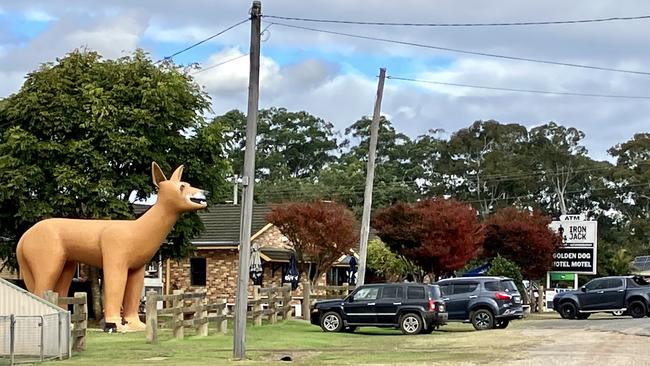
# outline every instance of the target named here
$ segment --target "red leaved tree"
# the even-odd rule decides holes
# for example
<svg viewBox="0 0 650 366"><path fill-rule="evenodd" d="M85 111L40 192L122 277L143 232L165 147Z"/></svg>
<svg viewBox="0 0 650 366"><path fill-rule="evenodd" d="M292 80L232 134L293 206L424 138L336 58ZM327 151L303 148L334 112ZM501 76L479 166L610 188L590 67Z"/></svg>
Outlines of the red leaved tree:
<svg viewBox="0 0 650 366"><path fill-rule="evenodd" d="M561 244L561 238L549 228L551 219L538 212L521 211L513 207L508 207L499 210L488 217L484 224L485 229L484 256L493 257L500 255L518 264L525 278L538 279L545 275L551 267L553 259L553 254Z"/></svg>
<svg viewBox="0 0 650 366"><path fill-rule="evenodd" d="M443 274L463 267L467 261L474 257L483 242L482 226L478 223L476 210L469 205L464 204L452 199L428 199L413 204L399 203L379 211L372 220L372 227L377 231L377 235L394 251L404 256L420 266L427 272L437 277Z"/></svg>
<svg viewBox="0 0 650 366"><path fill-rule="evenodd" d="M295 202L282 204L274 207L267 217L268 221L277 227L291 242L295 250L300 272L310 274L310 265L315 276L311 279L314 284L322 273L331 267L342 254L348 254L358 241L359 235L355 218L352 212L339 203L316 201L314 202Z"/></svg>

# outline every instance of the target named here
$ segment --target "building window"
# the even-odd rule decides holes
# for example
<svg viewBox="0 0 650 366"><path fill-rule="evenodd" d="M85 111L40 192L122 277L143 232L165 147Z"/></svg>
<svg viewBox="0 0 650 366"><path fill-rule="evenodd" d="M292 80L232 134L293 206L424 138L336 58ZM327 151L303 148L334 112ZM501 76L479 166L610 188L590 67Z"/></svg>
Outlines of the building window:
<svg viewBox="0 0 650 366"><path fill-rule="evenodd" d="M191 258L190 261L191 286L206 286L206 258Z"/></svg>

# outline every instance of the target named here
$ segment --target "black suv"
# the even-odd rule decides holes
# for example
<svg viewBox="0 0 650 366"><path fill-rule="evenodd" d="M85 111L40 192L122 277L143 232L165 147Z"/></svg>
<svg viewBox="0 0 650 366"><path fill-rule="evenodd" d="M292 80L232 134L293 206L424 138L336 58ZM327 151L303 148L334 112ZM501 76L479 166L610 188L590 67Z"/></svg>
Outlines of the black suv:
<svg viewBox="0 0 650 366"><path fill-rule="evenodd" d="M464 321L470 321L476 330L482 330L496 328L505 329L511 319L519 319L523 317L523 311L521 297L513 280L505 277L461 277L441 280L437 282L443 294L443 299L446 303L449 320Z"/></svg>
<svg viewBox="0 0 650 366"><path fill-rule="evenodd" d="M344 299L322 301L315 303L311 313L311 323L320 326L326 332L353 331L359 326L397 327L405 334L431 333L435 328L446 323L447 315L440 290L437 285L406 283L395 283L393 284L371 284L360 286Z"/></svg>

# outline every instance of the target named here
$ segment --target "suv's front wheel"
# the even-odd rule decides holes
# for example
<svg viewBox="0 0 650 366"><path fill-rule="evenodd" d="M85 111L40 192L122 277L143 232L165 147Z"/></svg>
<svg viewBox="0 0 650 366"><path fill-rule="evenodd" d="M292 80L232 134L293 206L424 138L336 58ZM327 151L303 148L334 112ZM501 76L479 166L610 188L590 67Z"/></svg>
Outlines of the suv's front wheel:
<svg viewBox="0 0 650 366"><path fill-rule="evenodd" d="M320 324L323 331L328 332L338 332L342 330L343 326L343 321L341 315L336 312L331 311L326 313L321 316Z"/></svg>
<svg viewBox="0 0 650 366"><path fill-rule="evenodd" d="M470 316L472 324L476 330L482 330L493 329L495 321L492 312L486 309L479 309L473 312L472 312Z"/></svg>
<svg viewBox="0 0 650 366"><path fill-rule="evenodd" d="M419 315L412 313L408 313L401 316L399 322L400 328L403 334L412 335L419 334L423 328L423 324L421 319Z"/></svg>

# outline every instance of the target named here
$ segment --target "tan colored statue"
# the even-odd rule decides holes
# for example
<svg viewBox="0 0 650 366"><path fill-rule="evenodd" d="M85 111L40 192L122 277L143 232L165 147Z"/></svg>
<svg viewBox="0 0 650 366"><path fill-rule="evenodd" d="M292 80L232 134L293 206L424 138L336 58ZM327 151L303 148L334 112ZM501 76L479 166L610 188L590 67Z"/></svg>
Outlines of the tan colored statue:
<svg viewBox="0 0 650 366"><path fill-rule="evenodd" d="M17 255L21 274L29 291L42 297L45 290L53 290L63 297L67 295L77 262L103 268L104 304L105 325L121 331L142 330L146 327L139 319L138 309L144 282L144 267L151 260L182 213L202 209L207 206L205 192L181 181L183 166L178 167L168 181L158 165L153 161L152 166L153 183L158 187L157 202L143 215L136 220L92 220L52 218L40 221L24 233L17 246ZM120 307L123 306L124 324L120 315Z"/></svg>

